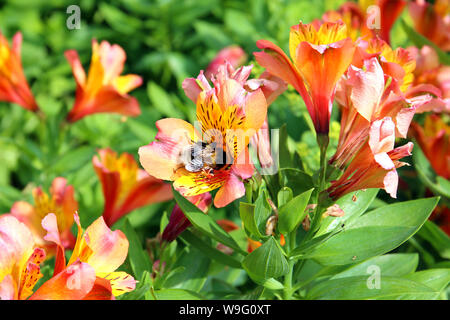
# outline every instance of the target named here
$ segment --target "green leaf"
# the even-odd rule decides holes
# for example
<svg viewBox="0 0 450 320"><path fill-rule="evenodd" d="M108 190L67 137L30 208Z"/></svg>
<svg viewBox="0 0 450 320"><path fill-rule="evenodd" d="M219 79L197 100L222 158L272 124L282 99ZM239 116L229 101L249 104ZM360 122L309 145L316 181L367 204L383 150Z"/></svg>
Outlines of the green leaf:
<svg viewBox="0 0 450 320"><path fill-rule="evenodd" d="M155 83L154 82L150 82L147 87L147 92L152 104L159 112L165 116L170 117L179 118L183 118L183 114L173 105L171 98L166 91Z"/></svg>
<svg viewBox="0 0 450 320"><path fill-rule="evenodd" d="M406 279L386 276L381 276L379 288L373 286L369 276L348 277L329 280L321 282L311 288L307 294L307 299L334 300L354 300L377 299L381 300L404 299L416 299L420 300L427 299L436 299L437 292L431 288L420 283Z"/></svg>
<svg viewBox="0 0 450 320"><path fill-rule="evenodd" d="M374 210L360 217L345 227L343 231L324 242L318 246L311 252L303 256L303 258L313 258L320 263L324 265L339 265L359 262L374 256L380 255L394 249L412 236L425 222L438 202L438 198L428 198L403 202L390 205Z"/></svg>
<svg viewBox="0 0 450 320"><path fill-rule="evenodd" d="M316 234L316 236L328 233L337 227L343 224L345 225L356 219L364 213L375 199L378 193L379 189L368 189L364 191L362 190L356 192L347 194L340 198L335 202L344 212L344 216L340 217L335 217L329 216L323 219L321 223L320 228Z"/></svg>
<svg viewBox="0 0 450 320"><path fill-rule="evenodd" d="M311 251L322 244L323 244L338 233L344 229L336 229L326 234L318 236L306 241L301 243L300 245L290 252L289 256L291 257L298 258L304 257L309 255L307 254L311 252Z"/></svg>
<svg viewBox="0 0 450 320"><path fill-rule="evenodd" d="M292 157L289 151L288 144L288 139L287 126L288 125L284 124L280 127L279 132L279 168L287 168L292 167Z"/></svg>
<svg viewBox="0 0 450 320"><path fill-rule="evenodd" d="M442 258L450 259L450 237L443 231L431 221L426 221L422 228L418 231L418 235L426 240L438 251Z"/></svg>
<svg viewBox="0 0 450 320"><path fill-rule="evenodd" d="M403 20L401 20L401 23L404 30L408 36L410 40L412 40L416 46L420 48L425 45L427 45L433 48L437 53L439 57L439 59L441 63L446 65L450 65L450 56L436 45L436 44L414 30L414 29L407 25L407 23Z"/></svg>
<svg viewBox="0 0 450 320"><path fill-rule="evenodd" d="M283 206L279 208L278 225L278 229L281 233L286 234L291 232L296 229L303 220L307 213L305 210L308 203L311 195L314 189L311 189L297 196Z"/></svg>
<svg viewBox="0 0 450 320"><path fill-rule="evenodd" d="M144 271L142 278L139 281L136 287L136 289L130 292L123 295L124 296L119 296L121 300L143 300L148 292L149 292L152 282L150 274L148 271Z"/></svg>
<svg viewBox="0 0 450 320"><path fill-rule="evenodd" d="M80 147L74 148L57 159L55 163L52 166L52 171L55 173L60 174L62 173L76 170L80 168L86 163L91 160L95 152L94 147L92 146L84 146Z"/></svg>
<svg viewBox="0 0 450 320"><path fill-rule="evenodd" d="M287 261L280 249L274 238L270 237L264 244L246 256L242 264L243 267L247 272L251 278L258 282L271 278L277 278L287 273L289 269Z"/></svg>
<svg viewBox="0 0 450 320"><path fill-rule="evenodd" d="M442 195L450 199L450 182L437 175L432 168L430 163L424 154L420 147L418 143L415 143L415 146L413 155L413 159L416 170L421 181L428 187L436 194Z"/></svg>
<svg viewBox="0 0 450 320"><path fill-rule="evenodd" d="M311 176L304 172L298 169L292 168L281 168L279 172L280 186L288 187L292 190L294 195L300 194L314 187L314 185Z"/></svg>
<svg viewBox="0 0 450 320"><path fill-rule="evenodd" d="M421 283L437 291L442 291L447 287L450 282L450 269L449 268L445 269L432 269L416 272L412 274L405 276L404 278L415 281L416 282Z"/></svg>
<svg viewBox="0 0 450 320"><path fill-rule="evenodd" d="M129 242L128 254L128 258L135 277L136 279L140 279L143 275L145 271L151 271L152 269L148 255L142 247L141 243L138 236L133 228L129 222L128 218L125 218L121 229L126 236Z"/></svg>
<svg viewBox="0 0 450 320"><path fill-rule="evenodd" d="M195 292L190 290L178 289L160 289L162 290L158 290L154 291L154 294L157 300L205 300L205 298L199 294Z"/></svg>
<svg viewBox="0 0 450 320"><path fill-rule="evenodd" d="M375 266L379 268L381 276L403 276L414 272L418 266L419 257L417 253L406 254L402 253L396 254L388 254L372 258L356 265L352 265L347 269L331 277L331 279L337 279L339 278L370 275L370 267Z"/></svg>
<svg viewBox="0 0 450 320"><path fill-rule="evenodd" d="M270 278L266 280L261 284L266 288L272 290L280 290L284 289L284 285L278 281L273 278Z"/></svg>
<svg viewBox="0 0 450 320"><path fill-rule="evenodd" d="M254 205L246 203L241 202L239 210L241 219L247 232L254 235L259 239L266 237L265 232L265 225L267 220L271 214L272 210L266 199L267 195L266 195L265 191L261 191Z"/></svg>
<svg viewBox="0 0 450 320"><path fill-rule="evenodd" d="M181 236L182 239L212 259L225 265L235 268L240 268L242 263L234 257L230 255L224 253L211 246L188 230L185 230Z"/></svg>
<svg viewBox="0 0 450 320"><path fill-rule="evenodd" d="M278 203L278 207L280 207L284 205L290 201L293 197L293 193L291 189L287 187L283 187L278 193L277 197Z"/></svg>
<svg viewBox="0 0 450 320"><path fill-rule="evenodd" d="M227 246L231 248L236 251L245 255L247 254L226 231L221 228L212 218L204 213L175 190L173 190L174 197L176 201L182 210L185 215L189 220L192 224L196 228L210 237Z"/></svg>
<svg viewBox="0 0 450 320"><path fill-rule="evenodd" d="M175 272L168 276L162 285L162 287L169 288L177 288L191 290L197 292L203 287L206 281L211 263L209 256L195 248L191 247L188 247L177 260L172 268L181 270L181 272Z"/></svg>

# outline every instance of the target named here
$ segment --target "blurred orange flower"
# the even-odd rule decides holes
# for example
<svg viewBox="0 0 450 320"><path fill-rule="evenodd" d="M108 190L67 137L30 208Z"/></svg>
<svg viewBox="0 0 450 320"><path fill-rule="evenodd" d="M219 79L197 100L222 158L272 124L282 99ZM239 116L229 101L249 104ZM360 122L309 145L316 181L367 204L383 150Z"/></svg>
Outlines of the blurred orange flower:
<svg viewBox="0 0 450 320"><path fill-rule="evenodd" d="M77 85L75 103L67 118L70 122L74 122L88 115L96 113L116 113L128 116L136 116L140 114L140 109L137 99L128 95L128 92L138 87L142 84L142 77L132 74L120 76L123 70L126 57L125 51L119 46L115 44L111 45L106 41L102 41L99 46L96 40L92 40L92 47L93 50L89 72L87 78L76 50L69 50L65 52L65 56L71 65L74 77Z"/></svg>
<svg viewBox="0 0 450 320"><path fill-rule="evenodd" d="M205 75L207 79L211 79L211 77L216 75L219 71L219 68L227 62L234 68L237 68L246 62L247 58L246 54L242 48L236 45L232 45L224 48L218 52L218 53L208 66L206 70Z"/></svg>
<svg viewBox="0 0 450 320"><path fill-rule="evenodd" d="M61 233L61 243L66 248L73 248L75 242L75 238L71 232L71 228L74 222L73 217L74 213L78 210L78 203L75 199L73 186L67 184L66 178L58 177L53 180L50 190L50 196L39 187L33 190L34 206L24 201L19 201L13 204L10 213L22 222L26 224L34 236L34 240L39 247L44 248L47 253L47 257L54 256L56 247L55 244L44 239L46 233L41 224L42 219L49 213L54 213L58 219L58 228Z"/></svg>
<svg viewBox="0 0 450 320"><path fill-rule="evenodd" d="M169 200L173 198L172 192L170 184L164 182L151 176L141 169L139 169L137 163L131 154L123 153L120 156L112 150L108 148L98 150L99 156L94 156L92 161L96 172L101 182L105 201L104 207L103 216L107 225L111 226L119 219L123 216L132 211L143 206Z"/></svg>
<svg viewBox="0 0 450 320"><path fill-rule="evenodd" d="M346 24L349 37L356 41L359 36L366 39L378 36L389 44L390 40L390 32L395 22L403 10L406 4L406 0L361 0L357 3L351 2L346 2L336 11L328 11L322 16L322 20L326 22L336 22L341 20Z"/></svg>
<svg viewBox="0 0 450 320"><path fill-rule="evenodd" d="M34 98L24 74L21 59L21 54L22 34L18 31L14 36L12 42L12 49L9 45L5 37L0 33L0 101L4 101L16 103L28 110L32 111L36 111L39 109Z"/></svg>
<svg viewBox="0 0 450 320"><path fill-rule="evenodd" d="M425 120L424 127L415 122L412 123L410 131L410 135L414 137L426 156L435 172L439 175L447 179L450 179L450 125L447 124L442 117L436 114L428 114Z"/></svg>
<svg viewBox="0 0 450 320"><path fill-rule="evenodd" d="M450 4L448 0L437 0L432 3L422 0L416 0L409 3L409 11L416 30L418 32L439 46L443 51L450 51Z"/></svg>

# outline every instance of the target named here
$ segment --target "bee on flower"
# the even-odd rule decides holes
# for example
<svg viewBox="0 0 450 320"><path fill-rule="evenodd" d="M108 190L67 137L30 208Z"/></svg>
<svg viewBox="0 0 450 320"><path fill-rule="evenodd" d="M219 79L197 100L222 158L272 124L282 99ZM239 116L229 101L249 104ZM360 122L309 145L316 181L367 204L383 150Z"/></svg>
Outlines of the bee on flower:
<svg viewBox="0 0 450 320"><path fill-rule="evenodd" d="M248 147L251 138L262 126L266 117L267 109L267 103L261 88L251 92L246 91L241 83L234 79L224 77L218 80L213 91L205 78L200 89L188 96L196 99L197 122L195 127L183 120L170 118L160 120L156 122L158 133L155 141L139 149L140 161L145 170L151 175L159 179L173 181L175 189L186 197L194 196L218 189L214 199L215 207L222 207L246 194L243 179L247 179L252 176L254 168L249 158Z"/></svg>

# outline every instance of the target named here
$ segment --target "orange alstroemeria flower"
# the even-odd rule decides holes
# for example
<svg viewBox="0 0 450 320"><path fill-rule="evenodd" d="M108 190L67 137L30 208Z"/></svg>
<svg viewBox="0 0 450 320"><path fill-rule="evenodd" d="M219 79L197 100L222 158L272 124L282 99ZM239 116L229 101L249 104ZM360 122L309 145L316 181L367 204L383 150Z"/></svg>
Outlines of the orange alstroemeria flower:
<svg viewBox="0 0 450 320"><path fill-rule="evenodd" d="M450 101L447 99L443 99L441 90L432 83L423 83L415 81L416 59L417 57L413 51L402 48L398 48L394 50L384 41L380 39L370 39L367 43L361 42L357 49L358 53L354 56L362 57L366 54L370 57L377 56L386 76L391 78L389 86L401 99L405 98L416 107L416 112L421 113L430 110L445 110L450 108ZM360 67L361 59L355 59L354 64ZM362 49L365 53L361 53Z"/></svg>
<svg viewBox="0 0 450 320"><path fill-rule="evenodd" d="M329 130L329 123L336 84L352 62L355 47L353 40L347 36L347 29L343 21L335 23L324 22L318 29L313 24L305 25L301 23L291 28L289 46L292 62L279 47L267 40L258 40L257 47L265 51L253 53L258 63L267 69L267 71L289 83L299 92L303 99L314 124L317 133L327 135Z"/></svg>
<svg viewBox="0 0 450 320"><path fill-rule="evenodd" d="M450 127L438 114L428 114L423 127L413 121L410 132L410 136L414 137L426 156L435 172L439 175L447 179L450 179Z"/></svg>
<svg viewBox="0 0 450 320"><path fill-rule="evenodd" d="M83 233L77 213L74 217L78 227L78 232L76 244L70 259L66 266L65 253L60 240L57 224L56 215L50 214L43 219L42 224L47 231L46 240L54 242L58 246L53 277L42 285L31 298L34 299L72 299L65 296L65 292L85 286L89 289L85 294L77 299L90 300L113 300L117 296L135 289L135 281L133 277L123 271L114 271L121 266L127 257L129 244L125 235L119 230L113 231L108 228L102 217L98 218ZM66 274L70 271L78 271L80 264L84 264L86 269L90 269L94 272L89 282L83 283L81 279L75 278L69 279L64 283L55 284L62 275Z"/></svg>
<svg viewBox="0 0 450 320"><path fill-rule="evenodd" d="M416 31L424 36L439 46L443 51L450 51L450 4L448 0L438 0L434 1L434 4L428 2L424 0L417 0L409 2L409 11Z"/></svg>
<svg viewBox="0 0 450 320"><path fill-rule="evenodd" d="M231 45L220 50L216 56L211 62L208 66L205 73L206 78L209 79L214 76L219 72L219 68L227 63L229 63L233 68L237 68L244 64L247 60L247 56L244 50L240 47L235 45Z"/></svg>
<svg viewBox="0 0 450 320"><path fill-rule="evenodd" d="M381 120L377 120L373 122L370 128L369 139L364 145L356 154L340 178L332 183L329 189L327 190L331 198L336 199L348 193L362 189L373 188L383 188L391 197L396 198L396 194L398 185L398 173L395 169L408 164L398 161L403 157L411 155L413 144L410 142L405 145L394 149L395 139L395 124L389 116Z"/></svg>
<svg viewBox="0 0 450 320"><path fill-rule="evenodd" d="M96 172L101 182L105 201L103 214L102 215L107 225L111 226L119 219L123 216L132 211L143 206L169 200L173 198L173 196L170 184L164 182L149 175L143 170L139 168L137 163L131 154L123 153L120 156L110 148L98 150L99 156L94 156L92 161Z"/></svg>
<svg viewBox="0 0 450 320"><path fill-rule="evenodd" d="M0 101L5 101L19 104L19 105L28 110L32 111L36 111L39 109L24 74L21 59L21 53L22 35L19 31L13 38L12 43L12 47L10 47L6 38L0 33Z"/></svg>
<svg viewBox="0 0 450 320"><path fill-rule="evenodd" d="M337 11L328 11L323 15L322 20L326 22L336 22L341 20L346 24L349 36L355 41L360 37L366 39L378 36L389 44L390 40L390 32L394 23L402 12L406 4L406 0L360 0L359 3L347 2L342 5Z"/></svg>
<svg viewBox="0 0 450 320"><path fill-rule="evenodd" d="M145 170L151 175L160 179L174 181L174 187L186 197L202 194L219 188L214 200L215 207L222 207L245 195L245 189L242 179L247 179L252 176L254 168L248 157L247 147L251 138L261 127L266 117L267 109L267 103L261 89L248 93L239 82L233 79L227 79L221 82L221 87L216 93L209 90L200 92L197 101L197 111L198 129L183 120L170 118L157 121L156 125L159 130L155 141L150 144L139 149L140 161Z"/></svg>
<svg viewBox="0 0 450 320"><path fill-rule="evenodd" d="M395 125L396 136L406 138L409 126L415 113L416 107L414 103L403 97L395 94L395 89L386 84L391 78L385 74L376 57L365 60L362 68L358 68L352 65L340 82L337 90L336 99L341 107L341 127L338 145L335 155L330 159L330 163L342 169L350 162L353 157L369 138L370 125L375 121L390 117Z"/></svg>
<svg viewBox="0 0 450 320"><path fill-rule="evenodd" d="M244 66L235 70L233 65L226 60L218 69L217 73L211 75L211 80L215 86L212 88L202 70L197 78L188 78L183 81L183 89L187 95L195 104L201 91L206 91L212 94L220 95L220 89L225 81L231 79L236 80L247 92L251 92L260 89L265 96L268 106L281 94L287 89L287 84L281 79L273 75L266 71L261 74L259 78L255 79L248 79L252 70L253 66ZM267 117L261 128L252 138L250 143L257 151L260 164L262 169L267 170L274 170L268 174L273 174L277 168L274 166L275 162L272 157L269 136L269 129Z"/></svg>
<svg viewBox="0 0 450 320"><path fill-rule="evenodd" d="M442 95L442 99L436 98L421 107L417 112L420 113L430 111L438 113L445 112L450 114L450 66L442 65L439 61L438 55L432 47L428 46L424 46L420 49L414 47L410 47L407 49L416 62L416 67L414 71L414 80L413 87L418 88L418 87L427 88L433 86L439 90Z"/></svg>
<svg viewBox="0 0 450 320"><path fill-rule="evenodd" d="M49 213L54 213L58 219L58 228L61 233L61 243L66 248L73 248L75 242L75 238L71 231L72 226L74 221L73 216L78 209L78 203L75 199L73 186L67 184L66 178L58 177L53 180L50 190L50 196L39 187L33 190L34 205L24 201L19 201L13 204L10 213L22 222L26 224L33 234L36 244L40 247L45 249L48 257L54 256L56 248L55 244L44 239L46 233L41 224L42 219Z"/></svg>
<svg viewBox="0 0 450 320"><path fill-rule="evenodd" d="M142 77L132 74L120 76L123 70L126 57L125 51L119 46L115 44L111 46L107 41L103 41L99 44L93 39L92 46L93 50L89 72L87 78L76 50L69 50L65 52L65 56L71 65L74 77L77 85L75 103L67 118L70 122L74 122L88 115L96 113L116 113L128 116L136 116L140 114L140 108L137 100L126 93L142 85Z"/></svg>
<svg viewBox="0 0 450 320"><path fill-rule="evenodd" d="M22 223L11 215L8 214L0 216L0 300L50 299L62 299L77 300L81 299L91 291L95 281L95 270L87 264L79 261L75 262L65 270L43 284L48 290L39 290L33 294L34 287L38 281L42 276L40 269L40 265L45 258L45 252L42 248L36 247L33 235L26 225Z"/></svg>

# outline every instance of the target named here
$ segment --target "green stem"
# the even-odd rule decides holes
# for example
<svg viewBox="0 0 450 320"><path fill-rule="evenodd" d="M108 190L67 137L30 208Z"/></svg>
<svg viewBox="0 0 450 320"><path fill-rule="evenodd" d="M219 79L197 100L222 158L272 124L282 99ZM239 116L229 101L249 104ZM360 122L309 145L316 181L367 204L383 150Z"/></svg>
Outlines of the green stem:
<svg viewBox="0 0 450 320"><path fill-rule="evenodd" d="M326 173L327 169L326 152L328 146L329 140L328 135L320 135L320 133L317 137L317 141L319 145L320 151L320 163L319 184L318 191L316 197L316 201L317 205L312 220L310 229L304 240L305 241L311 239L320 224L322 207L322 202L320 196L325 189L326 185Z"/></svg>
<svg viewBox="0 0 450 320"><path fill-rule="evenodd" d="M292 280L294 265L295 262L294 259L292 259L288 261L289 266L289 270L288 274L286 274L284 281L284 286L283 295L285 300L290 300L292 297L293 290L292 289Z"/></svg>

